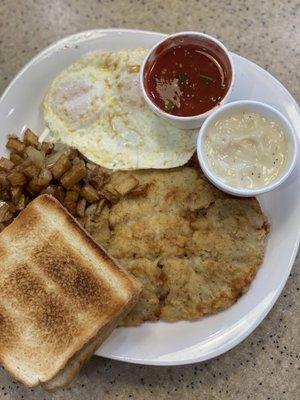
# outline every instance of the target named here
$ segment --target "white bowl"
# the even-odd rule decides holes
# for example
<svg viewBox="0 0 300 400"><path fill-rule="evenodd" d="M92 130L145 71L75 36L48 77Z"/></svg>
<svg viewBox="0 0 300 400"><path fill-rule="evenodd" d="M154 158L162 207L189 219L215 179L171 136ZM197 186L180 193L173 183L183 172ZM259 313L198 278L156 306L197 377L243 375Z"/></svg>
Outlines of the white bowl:
<svg viewBox="0 0 300 400"><path fill-rule="evenodd" d="M279 111L267 104L255 101L243 101L230 102L209 116L202 126L199 133L197 143L197 153L200 165L207 178L218 188L232 195L244 197L251 197L273 190L286 180L292 171L296 163L298 148L298 139L293 128L287 119ZM223 115L233 111L238 112L240 111L255 112L280 124L285 128L291 139L292 151L288 166L283 174L269 184L262 188L256 189L238 189L227 184L214 173L207 164L205 153L203 149L204 140L208 129L211 125Z"/></svg>
<svg viewBox="0 0 300 400"><path fill-rule="evenodd" d="M159 116L170 122L175 126L181 129L192 129L199 128L207 117L212 113L212 111L217 109L228 101L233 87L235 76L234 65L230 53L223 44L212 36L198 32L188 31L173 34L162 40L152 47L145 58L140 71L140 83L145 101L154 112ZM178 116L170 114L164 111L157 106L148 95L144 85L145 77L145 71L150 62L152 63L156 56L162 48L169 46L181 36L185 38L190 36L193 40L198 39L201 44L223 59L224 63L228 65L230 79L230 83L227 92L221 101L211 109L201 114L193 116Z"/></svg>

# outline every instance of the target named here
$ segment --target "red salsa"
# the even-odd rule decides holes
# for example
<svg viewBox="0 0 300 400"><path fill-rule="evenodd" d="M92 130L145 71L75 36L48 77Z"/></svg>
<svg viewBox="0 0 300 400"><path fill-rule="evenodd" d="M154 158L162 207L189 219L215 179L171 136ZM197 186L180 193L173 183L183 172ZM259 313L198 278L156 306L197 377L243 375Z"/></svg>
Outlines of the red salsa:
<svg viewBox="0 0 300 400"><path fill-rule="evenodd" d="M179 44L169 48L164 49L161 53L157 55L149 67L145 82L145 86L149 96L158 107L168 113L179 116L192 116L202 114L216 106L224 97L228 90L230 83L228 75L225 71L224 67L218 59L202 46L194 43L190 44Z"/></svg>

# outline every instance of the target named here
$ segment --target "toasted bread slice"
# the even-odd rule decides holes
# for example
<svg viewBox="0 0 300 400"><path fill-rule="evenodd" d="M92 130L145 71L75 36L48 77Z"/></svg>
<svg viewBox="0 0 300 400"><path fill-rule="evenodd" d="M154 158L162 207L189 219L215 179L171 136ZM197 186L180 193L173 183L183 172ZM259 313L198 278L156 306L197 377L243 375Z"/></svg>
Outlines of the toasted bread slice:
<svg viewBox="0 0 300 400"><path fill-rule="evenodd" d="M137 300L140 292L140 284L113 261L102 248L98 246L69 213L52 196L42 195L30 203L27 207L0 235L0 360L6 369L18 380L30 387L40 384L54 383L53 379L62 371L63 379L58 378L54 386L58 386L58 380L64 385L79 370L83 362L89 358L123 316L130 310Z"/></svg>

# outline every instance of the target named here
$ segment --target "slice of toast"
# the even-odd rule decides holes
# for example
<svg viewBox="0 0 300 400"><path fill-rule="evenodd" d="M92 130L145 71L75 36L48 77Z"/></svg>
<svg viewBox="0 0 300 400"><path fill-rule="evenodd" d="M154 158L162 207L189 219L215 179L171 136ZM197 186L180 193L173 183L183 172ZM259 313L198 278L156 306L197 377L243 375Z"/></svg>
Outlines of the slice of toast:
<svg viewBox="0 0 300 400"><path fill-rule="evenodd" d="M112 330L137 301L140 291L140 284L110 258L102 248L98 246L69 213L52 196L42 195L29 204L26 208L0 235L0 361L15 378L30 387L40 384L51 390L69 382Z"/></svg>

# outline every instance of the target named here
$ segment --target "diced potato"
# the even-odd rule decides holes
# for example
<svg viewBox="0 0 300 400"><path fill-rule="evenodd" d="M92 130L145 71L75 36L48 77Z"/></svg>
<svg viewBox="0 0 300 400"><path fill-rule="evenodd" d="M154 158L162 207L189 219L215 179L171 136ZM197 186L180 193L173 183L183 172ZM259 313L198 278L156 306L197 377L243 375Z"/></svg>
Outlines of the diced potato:
<svg viewBox="0 0 300 400"><path fill-rule="evenodd" d="M73 158L72 163L74 165L82 163L82 159L76 156L77 157Z"/></svg>
<svg viewBox="0 0 300 400"><path fill-rule="evenodd" d="M24 173L24 169L28 167L27 166L31 165L31 161L27 162L27 160L24 160L22 163L14 167L14 169L9 172L19 172Z"/></svg>
<svg viewBox="0 0 300 400"><path fill-rule="evenodd" d="M105 198L111 203L115 203L118 202L119 198L119 194L112 188L111 187L107 187L102 190L101 190L100 194Z"/></svg>
<svg viewBox="0 0 300 400"><path fill-rule="evenodd" d="M72 166L67 154L62 154L52 167L51 170L52 173L55 179L58 179L69 170Z"/></svg>
<svg viewBox="0 0 300 400"><path fill-rule="evenodd" d="M71 214L75 215L77 211L77 202L79 195L79 193L74 191L67 191L64 200L64 205Z"/></svg>
<svg viewBox="0 0 300 400"><path fill-rule="evenodd" d="M33 164L32 164L25 168L24 167L23 173L29 178L33 178L38 176L40 172L40 169L36 166Z"/></svg>
<svg viewBox="0 0 300 400"><path fill-rule="evenodd" d="M97 204L97 209L96 207L95 215L98 216L100 215L106 203L106 199L101 199Z"/></svg>
<svg viewBox="0 0 300 400"><path fill-rule="evenodd" d="M23 172L24 169L31 165L32 165L32 162L31 161L28 157L22 161L22 163L16 166L15 169L19 171L19 172Z"/></svg>
<svg viewBox="0 0 300 400"><path fill-rule="evenodd" d="M92 217L94 216L97 209L97 205L98 204L94 203L90 205L86 208L85 215L85 217Z"/></svg>
<svg viewBox="0 0 300 400"><path fill-rule="evenodd" d="M97 167L96 164L94 164L89 162L88 161L86 165L87 169L88 169L92 171L93 170Z"/></svg>
<svg viewBox="0 0 300 400"><path fill-rule="evenodd" d="M5 202L1 200L0 201L0 220L2 223L3 219L3 218L6 213L9 209L9 204L8 204Z"/></svg>
<svg viewBox="0 0 300 400"><path fill-rule="evenodd" d="M51 195L55 197L56 192L57 188L55 185L50 185L48 186L42 190L41 194L46 194Z"/></svg>
<svg viewBox="0 0 300 400"><path fill-rule="evenodd" d="M79 196L78 192L77 192L70 190L71 191L67 191L65 195L64 203L77 202L77 201L79 197Z"/></svg>
<svg viewBox="0 0 300 400"><path fill-rule="evenodd" d="M10 161L14 163L15 166L16 164L16 166L21 164L24 160L24 158L20 156L20 155L15 152L11 152L10 155Z"/></svg>
<svg viewBox="0 0 300 400"><path fill-rule="evenodd" d="M19 153L23 153L26 147L24 143L22 142L17 138L13 137L9 137L8 141L7 142L6 147L12 150L14 150Z"/></svg>
<svg viewBox="0 0 300 400"><path fill-rule="evenodd" d="M23 190L22 186L16 186L11 188L11 198L14 205L17 205L21 197Z"/></svg>
<svg viewBox="0 0 300 400"><path fill-rule="evenodd" d="M11 214L15 214L17 212L17 208L16 207L13 203L9 202L8 205L9 203L9 211Z"/></svg>
<svg viewBox="0 0 300 400"><path fill-rule="evenodd" d="M82 162L72 166L72 168L63 175L61 179L61 184L67 189L69 189L85 177L86 173L86 170L84 162Z"/></svg>
<svg viewBox="0 0 300 400"><path fill-rule="evenodd" d="M139 185L130 192L130 195L137 196L141 196L146 194L148 190L150 185L148 184L143 184Z"/></svg>
<svg viewBox="0 0 300 400"><path fill-rule="evenodd" d="M127 194L136 187L138 186L139 182L134 176L130 175L122 180L120 183L114 185L114 189L122 196L126 195Z"/></svg>
<svg viewBox="0 0 300 400"><path fill-rule="evenodd" d="M0 221L1 223L7 221L11 218L11 215L9 211L9 204L3 201L0 201Z"/></svg>
<svg viewBox="0 0 300 400"><path fill-rule="evenodd" d="M39 146L38 138L29 128L27 129L26 130L24 136L24 141L27 146L31 146L35 148L38 148Z"/></svg>
<svg viewBox="0 0 300 400"><path fill-rule="evenodd" d="M7 177L8 180L12 186L20 186L24 185L27 181L26 176L21 172L12 172L8 174Z"/></svg>
<svg viewBox="0 0 300 400"><path fill-rule="evenodd" d="M38 177L34 177L29 183L27 187L27 189L31 194L35 195L41 192L43 188L42 186L38 184Z"/></svg>
<svg viewBox="0 0 300 400"><path fill-rule="evenodd" d="M9 190L8 191L9 187L9 182L6 180L8 188L6 189L1 189L0 187L0 199L3 201L9 202L11 199L11 194Z"/></svg>
<svg viewBox="0 0 300 400"><path fill-rule="evenodd" d="M99 191L103 186L105 184L110 180L110 177L101 167L97 166L94 169L90 170L87 176L87 180L93 187Z"/></svg>
<svg viewBox="0 0 300 400"><path fill-rule="evenodd" d="M43 142L41 146L41 150L43 151L45 155L47 155L51 153L54 147L54 144L52 143L47 142Z"/></svg>
<svg viewBox="0 0 300 400"><path fill-rule="evenodd" d="M10 184L8 180L7 179L7 175L4 173L0 173L0 188L1 190L6 189L8 189L10 186Z"/></svg>
<svg viewBox="0 0 300 400"><path fill-rule="evenodd" d="M86 200L83 198L81 198L77 203L77 207L76 212L79 217L84 217L86 206Z"/></svg>
<svg viewBox="0 0 300 400"><path fill-rule="evenodd" d="M92 176L89 180L89 182L95 189L100 190L103 186L105 183L105 176L103 175L94 175L96 176Z"/></svg>
<svg viewBox="0 0 300 400"><path fill-rule="evenodd" d="M81 190L81 186L80 183L75 184L74 186L72 186L71 190L74 191L78 192L79 194Z"/></svg>
<svg viewBox="0 0 300 400"><path fill-rule="evenodd" d="M80 193L82 197L84 197L89 203L95 202L99 200L99 196L95 188L94 188L89 184L85 184L82 188Z"/></svg>
<svg viewBox="0 0 300 400"><path fill-rule="evenodd" d="M57 189L57 196L56 198L62 203L63 203L65 196L65 190L60 184Z"/></svg>
<svg viewBox="0 0 300 400"><path fill-rule="evenodd" d="M0 160L0 170L8 171L12 169L15 166L13 162L3 157L1 157Z"/></svg>
<svg viewBox="0 0 300 400"><path fill-rule="evenodd" d="M26 199L24 194L22 194L17 204L16 205L16 209L19 211L23 210L26 206Z"/></svg>
<svg viewBox="0 0 300 400"><path fill-rule="evenodd" d="M52 195L54 197L62 203L63 203L64 199L64 194L65 196L64 190L61 186L57 187L56 185L50 185L43 189L41 193L46 194Z"/></svg>
<svg viewBox="0 0 300 400"><path fill-rule="evenodd" d="M74 160L77 156L78 158L79 153L78 153L77 149L71 148L69 149L68 149L66 154L68 155L69 160Z"/></svg>
<svg viewBox="0 0 300 400"><path fill-rule="evenodd" d="M49 169L43 168L40 172L40 173L37 180L38 185L42 186L46 186L49 185L49 184L52 179L52 175Z"/></svg>

